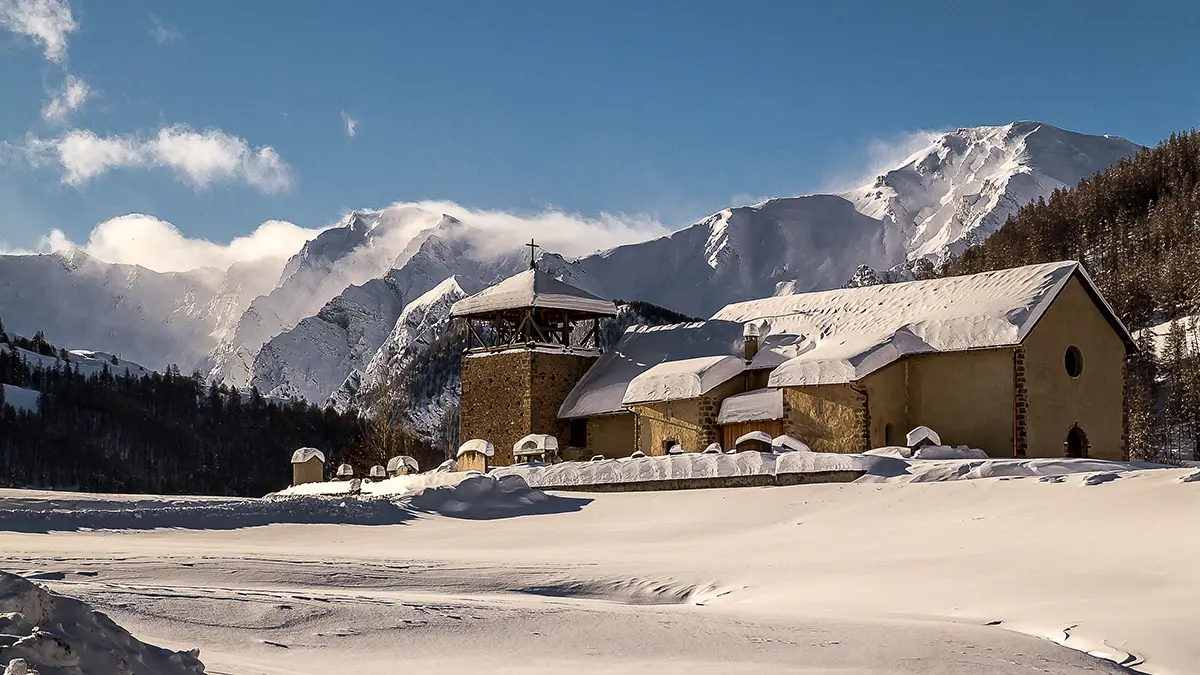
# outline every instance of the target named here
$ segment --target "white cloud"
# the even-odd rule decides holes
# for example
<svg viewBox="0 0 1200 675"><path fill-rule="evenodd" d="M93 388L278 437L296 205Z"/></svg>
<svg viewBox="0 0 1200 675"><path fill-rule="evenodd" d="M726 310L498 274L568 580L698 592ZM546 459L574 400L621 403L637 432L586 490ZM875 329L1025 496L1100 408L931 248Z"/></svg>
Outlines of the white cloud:
<svg viewBox="0 0 1200 675"><path fill-rule="evenodd" d="M93 91L82 79L73 75L67 75L64 85L52 98L42 110L43 119L52 122L64 122L70 114L82 107Z"/></svg>
<svg viewBox="0 0 1200 675"><path fill-rule="evenodd" d="M61 63L66 60L69 34L77 30L78 25L66 0L0 0L0 26L14 33L31 39L43 47L46 59L56 63Z"/></svg>
<svg viewBox="0 0 1200 675"><path fill-rule="evenodd" d="M357 131L358 121L344 111L341 112L341 117L345 127L347 135L352 138L356 136Z"/></svg>
<svg viewBox="0 0 1200 675"><path fill-rule="evenodd" d="M57 163L63 170L62 181L71 186L81 186L113 169L158 167L172 169L181 182L203 189L215 183L242 181L268 194L290 189L293 180L291 168L271 146L251 147L246 140L216 129L197 131L185 125L171 125L159 129L154 137L148 139L133 135L117 135L102 137L89 130L72 130L55 139L29 138L24 148L24 158L36 167Z"/></svg>
<svg viewBox="0 0 1200 675"><path fill-rule="evenodd" d="M570 256L579 256L625 244L637 242L669 234L672 230L651 216L603 213L593 218L552 208L533 214L517 214L501 211L476 209L448 201L420 201L392 204L393 207L409 206L436 213L445 213L467 224L492 233L485 241L475 240L477 251L482 254L500 254L510 251L520 243L533 238L547 250Z"/></svg>
<svg viewBox="0 0 1200 675"><path fill-rule="evenodd" d="M149 15L153 25L150 31L150 34L157 44L161 46L169 44L182 38L182 34L177 31L164 26L160 18L155 15Z"/></svg>
<svg viewBox="0 0 1200 675"><path fill-rule="evenodd" d="M137 264L160 272L183 271L204 267L229 268L232 264L285 259L298 252L304 243L318 234L321 229L307 229L285 221L273 220L262 223L250 234L233 239L227 243L217 243L203 239L187 237L172 224L149 215L129 214L105 221L95 226L84 244L75 244L60 230L52 230L41 242L42 250L63 251L77 248L98 259L114 263Z"/></svg>

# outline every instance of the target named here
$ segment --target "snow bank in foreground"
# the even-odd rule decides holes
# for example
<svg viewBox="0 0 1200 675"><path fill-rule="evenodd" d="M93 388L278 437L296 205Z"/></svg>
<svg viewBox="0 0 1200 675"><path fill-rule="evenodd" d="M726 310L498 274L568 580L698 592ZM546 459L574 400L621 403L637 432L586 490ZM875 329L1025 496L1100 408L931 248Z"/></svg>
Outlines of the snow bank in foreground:
<svg viewBox="0 0 1200 675"><path fill-rule="evenodd" d="M263 499L142 497L127 496L103 497L82 494L0 490L0 531L39 532L82 530L143 530L165 528L224 530L284 523L321 524L389 525L403 523L425 512L463 518L499 518L579 509L582 500L551 497L532 489L519 477L500 480L474 472L425 474L395 478L372 483L362 480L363 494L339 495L304 493L276 493Z"/></svg>
<svg viewBox="0 0 1200 675"><path fill-rule="evenodd" d="M82 601L52 593L24 578L0 571L0 665L7 665L5 672L36 672L42 675L73 675L89 673L177 675L196 675L204 673L204 667L198 658L198 651L176 652L142 643L104 614L94 611Z"/></svg>

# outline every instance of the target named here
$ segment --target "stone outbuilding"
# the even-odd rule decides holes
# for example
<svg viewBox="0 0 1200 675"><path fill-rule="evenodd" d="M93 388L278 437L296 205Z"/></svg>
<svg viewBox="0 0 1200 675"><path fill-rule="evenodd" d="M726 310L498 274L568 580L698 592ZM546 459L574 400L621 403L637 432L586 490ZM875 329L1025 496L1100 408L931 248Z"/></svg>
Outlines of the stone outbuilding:
<svg viewBox="0 0 1200 675"><path fill-rule="evenodd" d="M479 439L472 439L462 444L458 450L455 459L458 471L473 471L486 472L493 457L495 456L495 449L493 444L485 440Z"/></svg>
<svg viewBox="0 0 1200 675"><path fill-rule="evenodd" d="M319 449L308 447L298 449L293 453L291 461L293 470L293 485L300 485L308 483L324 482L324 470L325 456Z"/></svg>

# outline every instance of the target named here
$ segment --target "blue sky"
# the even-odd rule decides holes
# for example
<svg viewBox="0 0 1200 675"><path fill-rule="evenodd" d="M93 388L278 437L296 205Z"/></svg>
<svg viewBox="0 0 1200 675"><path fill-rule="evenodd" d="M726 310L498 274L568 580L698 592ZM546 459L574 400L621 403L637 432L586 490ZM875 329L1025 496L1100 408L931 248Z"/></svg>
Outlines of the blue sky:
<svg viewBox="0 0 1200 675"><path fill-rule="evenodd" d="M346 210L421 199L451 200L471 207L530 214L552 207L591 218L604 213L642 214L675 228L735 202L842 187L895 155L911 132L1035 119L1080 132L1116 134L1147 145L1198 122L1194 26L1200 23L1200 7L1193 3L1061 2L962 3L958 2L505 2L151 2L147 0L0 0L0 94L0 240L10 248L33 248L53 228L80 242L96 224L127 213L146 213L172 223L187 236L224 242L274 218L311 228L328 224ZM88 94L49 109L69 77ZM64 8L75 30L63 30Z"/></svg>

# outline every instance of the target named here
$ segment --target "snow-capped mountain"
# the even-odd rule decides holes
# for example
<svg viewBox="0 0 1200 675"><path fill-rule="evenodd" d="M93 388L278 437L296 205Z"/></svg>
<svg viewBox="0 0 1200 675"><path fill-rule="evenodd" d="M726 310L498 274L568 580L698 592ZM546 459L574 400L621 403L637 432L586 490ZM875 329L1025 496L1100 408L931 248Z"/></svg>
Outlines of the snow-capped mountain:
<svg viewBox="0 0 1200 675"><path fill-rule="evenodd" d="M342 411L353 407L368 412L372 401L371 392L390 378L411 369L435 340L447 330L450 320L450 309L454 302L482 289L484 285L465 277L451 276L407 305L396 322L391 333L363 369L352 370L337 391L330 396L327 403ZM436 427L457 394L456 384L451 376L450 392L437 391L432 397L405 411L410 429L426 440L432 441L441 435Z"/></svg>
<svg viewBox="0 0 1200 675"><path fill-rule="evenodd" d="M1002 126L967 128L943 134L929 146L911 155L902 165L878 177L872 184L842 193L862 213L896 227L910 258L929 256L938 261L988 237L1023 205L1050 196L1055 189L1070 187L1123 158L1135 155L1142 147L1116 136L1084 135L1033 121L1021 121Z"/></svg>
<svg viewBox="0 0 1200 675"><path fill-rule="evenodd" d="M224 330L205 361L203 369L209 376L243 388L250 383L256 357L264 344L277 335L296 326L303 318L315 315L319 310L350 286L364 284L402 263L417 250L421 233L444 223L450 217L410 207L399 207L370 212L351 212L341 223L322 232L288 260L274 288L253 300L237 320L232 330Z"/></svg>
<svg viewBox="0 0 1200 675"><path fill-rule="evenodd" d="M186 369L195 364L197 353L205 349L216 323L208 311L222 285L221 271L205 268L183 273L160 273L139 266L101 262L77 250L64 253L0 256L0 317L9 331L30 336L38 330L63 337L68 346L78 345L133 358L157 370L174 363Z"/></svg>

